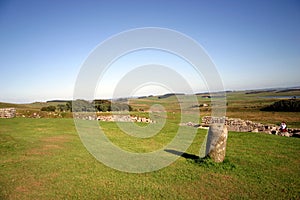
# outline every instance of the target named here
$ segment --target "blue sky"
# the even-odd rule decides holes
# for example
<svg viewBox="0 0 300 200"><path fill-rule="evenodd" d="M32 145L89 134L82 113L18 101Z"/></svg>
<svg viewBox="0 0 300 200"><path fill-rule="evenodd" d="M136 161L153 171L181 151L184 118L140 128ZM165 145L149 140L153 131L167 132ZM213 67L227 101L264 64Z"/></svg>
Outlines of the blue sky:
<svg viewBox="0 0 300 200"><path fill-rule="evenodd" d="M106 0L94 1L48 0L25 1L17 0L0 0L0 67L1 71L0 88L0 101L19 102L43 101L51 99L71 99L76 78L84 61L95 47L106 39L125 30L144 27L159 27L173 29L189 36L198 42L204 48L215 64L223 81L225 89L231 90L278 87L300 86L300 1L271 1L196 1L140 0L126 1ZM198 92L204 89L199 87ZM108 91L114 89L107 87ZM100 93L98 97L102 97Z"/></svg>

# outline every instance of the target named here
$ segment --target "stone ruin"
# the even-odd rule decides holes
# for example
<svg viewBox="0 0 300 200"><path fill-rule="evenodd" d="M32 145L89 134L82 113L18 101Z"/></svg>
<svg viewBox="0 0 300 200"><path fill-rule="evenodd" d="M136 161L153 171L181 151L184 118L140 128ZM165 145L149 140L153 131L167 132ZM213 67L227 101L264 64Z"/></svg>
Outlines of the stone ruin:
<svg viewBox="0 0 300 200"><path fill-rule="evenodd" d="M109 121L126 122L138 122L149 123L153 123L154 121L150 119L145 117L141 117L126 115L114 115L110 116L98 116L97 119L99 121Z"/></svg>
<svg viewBox="0 0 300 200"><path fill-rule="evenodd" d="M280 127L272 124L265 125L261 123L251 122L253 121L248 120L244 120L237 118L229 118L227 117L219 118L208 116L204 116L202 119L202 123L198 126L201 127L209 127L210 124L219 123L224 123L227 127L228 131L245 132L261 132L265 133L278 135L290 137L300 137L300 129L288 129L288 132L280 132L279 128Z"/></svg>
<svg viewBox="0 0 300 200"><path fill-rule="evenodd" d="M144 117L140 117L128 115L101 115L99 116L82 113L75 113L74 117L77 119L90 120L94 120L110 122L135 122L150 123L154 123L156 122L148 118Z"/></svg>
<svg viewBox="0 0 300 200"><path fill-rule="evenodd" d="M12 118L16 117L16 109L14 108L0 108L0 118Z"/></svg>
<svg viewBox="0 0 300 200"><path fill-rule="evenodd" d="M253 122L249 120L244 120L237 118L219 117L203 116L201 124L189 122L184 124L180 124L183 125L190 126L200 128L204 128L208 129L208 127L212 124L225 124L227 127L228 131L243 132L260 132L277 135L291 137L300 137L300 129L295 128L295 129L288 128L288 132L280 132L279 128L280 127L272 124L263 125L265 124Z"/></svg>
<svg viewBox="0 0 300 200"><path fill-rule="evenodd" d="M208 126L213 123L223 123L228 126L227 127L229 131L244 132L268 132L274 130L276 130L276 126L274 125L266 125L259 123L253 122L249 120L244 120L237 118L231 118L225 117L221 118L217 118L209 116L204 116L202 119L201 127L202 126Z"/></svg>

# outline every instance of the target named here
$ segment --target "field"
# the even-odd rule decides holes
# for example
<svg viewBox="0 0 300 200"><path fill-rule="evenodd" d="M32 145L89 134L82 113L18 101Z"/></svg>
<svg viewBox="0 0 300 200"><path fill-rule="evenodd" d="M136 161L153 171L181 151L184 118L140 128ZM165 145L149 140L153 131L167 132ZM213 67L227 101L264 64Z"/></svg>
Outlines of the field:
<svg viewBox="0 0 300 200"><path fill-rule="evenodd" d="M197 129L197 134L188 150L172 164L160 170L147 173L138 174L121 172L110 168L96 160L83 146L78 135L72 118L25 118L19 117L12 119L0 119L0 199L300 199L300 160L299 156L300 148L300 139L283 137L259 133L248 133L230 132L229 135L225 162L220 164L213 163L209 160L201 160L197 157L207 131L202 129ZM137 109L147 109L154 102L163 104L168 112L167 121L160 134L150 138L144 139L134 138L124 133L112 122L100 122L100 125L109 139L125 150L143 153L154 150L163 146L171 140L178 128L179 114L175 108L174 97L160 100L154 97L143 99L135 99L130 103ZM278 123L282 120L286 120L292 126L299 127L299 113L260 112L259 107L277 101L273 99L261 99L255 94L237 93L228 94L228 106L227 115L266 123ZM38 112L38 103L31 105L18 105L17 109L23 111ZM200 109L202 116L210 113L210 107ZM198 101L202 103L211 101L200 96ZM191 127L185 127L187 131L195 129ZM147 115L146 111L140 115Z"/></svg>
<svg viewBox="0 0 300 200"><path fill-rule="evenodd" d="M260 108L272 104L281 99L278 97L282 96L284 100L285 96L300 96L300 90L295 91L263 91L258 93L254 92L249 94L245 94L248 92L242 91L230 92L226 94L227 106L226 117L239 118L246 120L251 120L255 122L260 122L266 124L275 124L279 125L281 121L286 121L289 127L300 128L300 116L299 112L270 112L260 111ZM167 111L171 112L175 111L176 113L179 111L174 109L177 102L176 98L172 97L165 99L160 100L155 97L150 98L142 99L135 99L131 102L134 107L139 108L148 109L153 103L157 103L161 104L165 107ZM200 107L200 116L210 115L211 107ZM211 100L207 98L201 98L207 94L199 95L198 96L199 105L205 103L210 105ZM279 98L268 98L268 97L275 96Z"/></svg>

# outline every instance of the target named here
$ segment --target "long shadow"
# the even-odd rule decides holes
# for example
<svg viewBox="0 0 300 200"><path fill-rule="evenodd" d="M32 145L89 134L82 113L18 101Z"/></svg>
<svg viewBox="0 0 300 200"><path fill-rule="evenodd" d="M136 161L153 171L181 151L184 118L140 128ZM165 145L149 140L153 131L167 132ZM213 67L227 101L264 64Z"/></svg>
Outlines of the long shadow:
<svg viewBox="0 0 300 200"><path fill-rule="evenodd" d="M233 170L236 168L235 164L231 163L229 160L225 159L224 162L220 163L217 163L211 160L209 156L203 157L205 158L200 158L200 157L195 155L182 152L176 150L168 149L163 150L174 155L180 156L187 159L188 160L192 161L193 163L206 168L216 170L224 170L228 171L229 170Z"/></svg>
<svg viewBox="0 0 300 200"><path fill-rule="evenodd" d="M200 157L193 154L189 154L184 152L179 151L170 149L166 149L163 151L165 151L172 154L183 157L183 158L190 159L195 160L193 161L199 160Z"/></svg>

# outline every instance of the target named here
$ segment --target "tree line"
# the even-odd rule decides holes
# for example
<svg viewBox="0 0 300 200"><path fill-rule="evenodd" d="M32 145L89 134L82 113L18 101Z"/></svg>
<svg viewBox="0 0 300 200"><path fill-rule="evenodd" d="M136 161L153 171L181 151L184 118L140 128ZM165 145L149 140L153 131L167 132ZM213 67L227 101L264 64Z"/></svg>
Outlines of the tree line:
<svg viewBox="0 0 300 200"><path fill-rule="evenodd" d="M270 111L287 112L300 112L300 100L296 99L289 99L287 100L281 100L274 103L273 104L260 109L262 111Z"/></svg>
<svg viewBox="0 0 300 200"><path fill-rule="evenodd" d="M51 106L42 107L40 111L50 111L55 112L53 111L66 112L68 111L73 112L93 112L97 111L101 112L118 111L131 111L133 110L131 106L129 104L125 103L114 102L107 100L94 100L91 102L84 100L76 100L74 101L68 101L64 104L59 104L56 106L51 105Z"/></svg>

